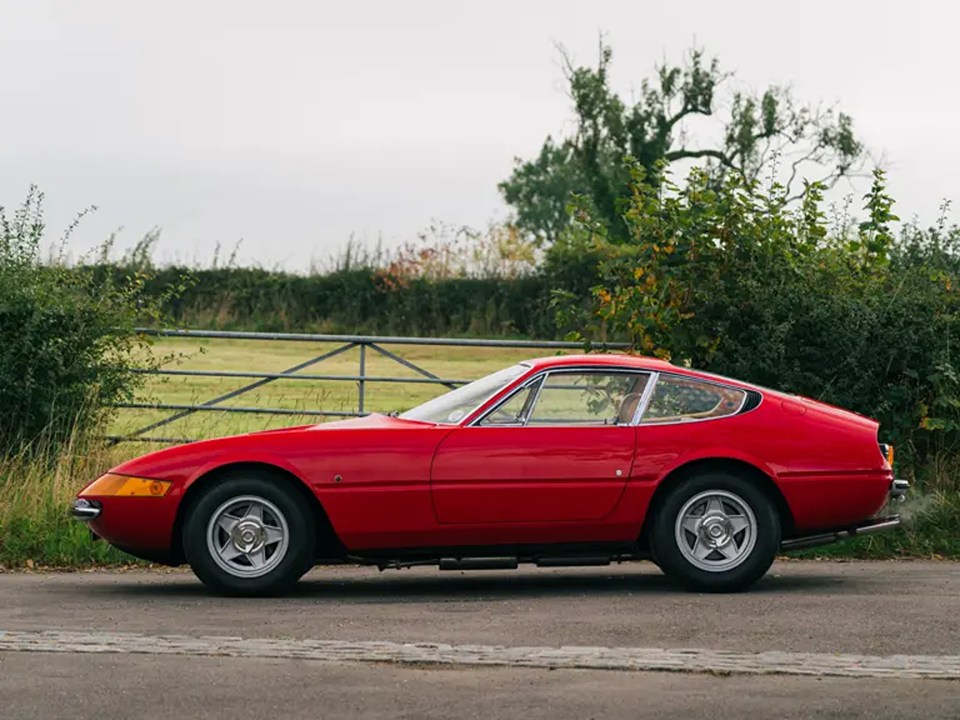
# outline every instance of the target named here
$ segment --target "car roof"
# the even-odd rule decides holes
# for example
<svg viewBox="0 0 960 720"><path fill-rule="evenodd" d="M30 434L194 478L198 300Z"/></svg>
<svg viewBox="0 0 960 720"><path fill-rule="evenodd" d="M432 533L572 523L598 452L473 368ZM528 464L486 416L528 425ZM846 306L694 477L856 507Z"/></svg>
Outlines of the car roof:
<svg viewBox="0 0 960 720"><path fill-rule="evenodd" d="M617 353L598 353L594 354L581 354L559 355L535 358L524 362L537 370L547 369L552 367L583 366L614 366L654 370L676 369L674 365L666 361L650 357Z"/></svg>
<svg viewBox="0 0 960 720"><path fill-rule="evenodd" d="M578 367L615 367L660 372L667 372L701 379L709 382L720 383L740 388L758 390L758 387L750 383L676 365L661 359L637 355L629 355L622 353L597 353L589 354L558 355L531 359L523 362L536 372L553 368ZM765 392L778 392L765 388Z"/></svg>

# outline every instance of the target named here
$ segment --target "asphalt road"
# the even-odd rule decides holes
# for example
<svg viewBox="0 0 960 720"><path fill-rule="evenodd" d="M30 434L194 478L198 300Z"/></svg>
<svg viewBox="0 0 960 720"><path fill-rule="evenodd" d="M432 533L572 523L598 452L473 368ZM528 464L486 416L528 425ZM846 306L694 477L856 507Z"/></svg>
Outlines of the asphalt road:
<svg viewBox="0 0 960 720"><path fill-rule="evenodd" d="M510 572L444 573L429 568L388 572L351 568L320 568L307 575L294 596L281 599L224 599L210 596L191 574L151 572L0 575L0 647L4 631L69 631L95 638L131 633L152 636L179 635L185 654L159 654L150 649L151 638L130 641L131 647L60 647L57 635L43 653L26 641L0 653L0 718L249 717L516 717L535 718L688 717L705 712L713 717L897 717L960 718L960 680L916 679L899 670L899 656L924 656L927 664L960 657L960 563L829 563L779 562L753 592L737 595L700 595L676 591L650 564L590 569L525 570ZM549 669L543 649L573 646L580 655L626 648L698 648L724 663L699 672L639 672L635 670ZM469 652L494 660L452 665L400 664L388 654L410 643L480 647ZM190 641L209 636L285 641L295 649L272 656L219 657L220 650L190 650ZM882 656L884 668L867 677L827 677L819 669L837 656ZM741 674L739 654L788 652L796 666L788 675ZM293 641L343 641L342 660L314 660ZM353 661L350 643L387 654L388 661ZM513 664L516 649L531 648L524 666Z"/></svg>

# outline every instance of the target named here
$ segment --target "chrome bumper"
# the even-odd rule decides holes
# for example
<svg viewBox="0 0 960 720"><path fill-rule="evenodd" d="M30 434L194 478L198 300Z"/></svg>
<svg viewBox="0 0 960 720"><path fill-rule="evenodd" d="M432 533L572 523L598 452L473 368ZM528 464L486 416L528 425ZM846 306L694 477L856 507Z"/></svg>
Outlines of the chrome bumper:
<svg viewBox="0 0 960 720"><path fill-rule="evenodd" d="M830 544L856 536L876 533L894 529L902 524L899 514L882 518L876 518L846 529L803 537L787 539L781 542L781 551L794 550Z"/></svg>
<svg viewBox="0 0 960 720"><path fill-rule="evenodd" d="M894 479L891 484L889 494L890 500L900 502L904 501L907 492L909 488L909 482L902 479Z"/></svg>
<svg viewBox="0 0 960 720"><path fill-rule="evenodd" d="M74 518L85 521L90 521L99 517L103 509L97 501L88 500L84 498L78 498L74 500L71 510L71 514Z"/></svg>

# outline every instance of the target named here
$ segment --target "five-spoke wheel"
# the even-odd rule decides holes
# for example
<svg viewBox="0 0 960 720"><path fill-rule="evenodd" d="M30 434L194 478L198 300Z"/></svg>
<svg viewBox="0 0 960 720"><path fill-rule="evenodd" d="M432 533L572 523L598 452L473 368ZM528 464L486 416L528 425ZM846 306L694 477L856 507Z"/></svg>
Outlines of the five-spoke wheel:
<svg viewBox="0 0 960 720"><path fill-rule="evenodd" d="M290 588L312 564L315 536L312 513L302 496L285 477L267 471L224 476L205 488L197 499L187 508L183 532L184 547L187 559L200 579L214 589L225 594L244 595L274 594Z"/></svg>
<svg viewBox="0 0 960 720"><path fill-rule="evenodd" d="M275 505L264 498L251 495L245 495L225 501L213 514L208 524L207 533L208 550L218 565L226 571L239 577L257 577L268 573L281 562L287 551L289 543L289 528L285 517Z"/></svg>
<svg viewBox="0 0 960 720"><path fill-rule="evenodd" d="M760 484L753 479L723 472L711 472L688 477L675 484L654 510L650 537L652 548L658 563L665 572L695 589L713 591L743 590L761 577L770 567L779 547L781 530L779 517L773 504Z"/></svg>
<svg viewBox="0 0 960 720"><path fill-rule="evenodd" d="M752 510L742 498L730 492L719 490L701 492L686 502L678 514L675 525L676 540L681 553L692 565L705 571L720 572L736 567L748 557L756 542L757 522Z"/></svg>

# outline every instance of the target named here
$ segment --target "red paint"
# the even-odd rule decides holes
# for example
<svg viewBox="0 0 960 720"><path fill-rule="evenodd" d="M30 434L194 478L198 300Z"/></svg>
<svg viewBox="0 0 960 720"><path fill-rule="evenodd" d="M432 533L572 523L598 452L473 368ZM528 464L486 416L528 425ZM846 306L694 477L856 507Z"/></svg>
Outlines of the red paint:
<svg viewBox="0 0 960 720"><path fill-rule="evenodd" d="M599 426L595 427L458 427L448 434L436 450L431 472L432 495L437 519L440 523L476 523L587 521L599 520L613 511L624 490L633 463L636 431L634 427Z"/></svg>
<svg viewBox="0 0 960 720"><path fill-rule="evenodd" d="M609 541L632 541L639 536L653 493L667 475L688 463L711 458L733 459L756 467L777 485L789 506L798 534L844 527L868 519L883 506L893 474L878 448L876 421L803 398L763 390L763 402L752 411L726 418L662 425L569 427L467 427L469 422L498 400L493 398L458 425L434 425L381 416L218 439L165 449L121 464L111 472L169 480L174 484L165 498L98 498L104 510L91 527L109 542L134 550L161 552L171 549L177 509L189 486L213 470L237 463L260 463L280 468L302 481L319 499L342 543L351 550L475 545ZM717 379L654 359L614 355L552 357L531 361L531 370L497 397L544 369L565 366L614 366ZM752 389L750 385L730 380L729 385Z"/></svg>

